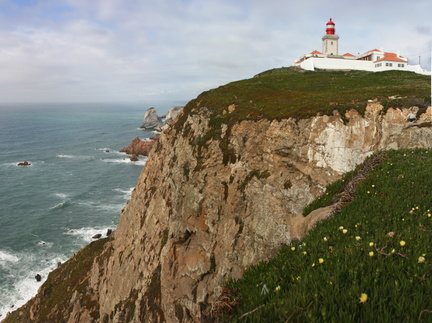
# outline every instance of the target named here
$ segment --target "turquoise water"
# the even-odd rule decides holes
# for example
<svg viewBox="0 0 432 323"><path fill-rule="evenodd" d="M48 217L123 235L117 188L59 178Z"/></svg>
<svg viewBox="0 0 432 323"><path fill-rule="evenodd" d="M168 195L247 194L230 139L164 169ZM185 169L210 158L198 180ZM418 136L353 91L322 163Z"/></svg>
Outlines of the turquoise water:
<svg viewBox="0 0 432 323"><path fill-rule="evenodd" d="M35 294L49 272L80 248L91 241L96 232L106 236L107 229L115 229L121 210L129 198L147 158L143 157L137 162L130 162L127 155L117 152L137 136L143 139L153 136L153 132L139 129L145 110L150 106L119 104L88 104L12 105L0 104L0 111L0 320L11 310L21 305ZM160 114L165 113L171 105L156 108ZM16 163L28 160L32 166L20 167ZM34 278L36 274L42 275L42 282L37 282Z"/></svg>

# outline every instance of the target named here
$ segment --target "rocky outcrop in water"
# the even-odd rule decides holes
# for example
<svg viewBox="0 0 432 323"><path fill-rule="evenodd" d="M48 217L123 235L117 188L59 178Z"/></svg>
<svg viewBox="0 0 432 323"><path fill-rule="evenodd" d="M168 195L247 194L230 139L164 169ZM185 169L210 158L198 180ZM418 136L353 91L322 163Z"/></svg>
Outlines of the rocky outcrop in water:
<svg viewBox="0 0 432 323"><path fill-rule="evenodd" d="M162 127L164 123L163 124L162 120L157 114L156 110L153 108L149 108L146 112L142 123L141 128L146 129L154 129Z"/></svg>
<svg viewBox="0 0 432 323"><path fill-rule="evenodd" d="M134 155L139 156L137 155L147 156L158 139L158 136L154 137L152 137L149 141L145 140L141 140L138 136L126 147L120 150L120 152L123 152L130 155Z"/></svg>
<svg viewBox="0 0 432 323"><path fill-rule="evenodd" d="M162 128L166 122L167 123L173 120L182 112L183 108L182 106L176 106L178 107L173 107L163 116L159 117L157 114L156 110L153 108L149 108L146 112L141 128L148 129L153 129L159 131L161 131ZM164 118L165 118L165 122L164 124L163 119Z"/></svg>

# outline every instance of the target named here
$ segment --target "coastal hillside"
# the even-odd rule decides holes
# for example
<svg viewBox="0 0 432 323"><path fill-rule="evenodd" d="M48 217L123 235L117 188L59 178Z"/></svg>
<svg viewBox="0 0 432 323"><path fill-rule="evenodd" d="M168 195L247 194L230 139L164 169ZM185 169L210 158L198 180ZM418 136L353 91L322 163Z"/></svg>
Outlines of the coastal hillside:
<svg viewBox="0 0 432 323"><path fill-rule="evenodd" d="M432 175L432 149L409 149L405 150L394 150L376 153L353 171L329 186L326 192L305 209L305 217L310 217L309 211L319 212L344 201L344 206L329 219L318 223L303 240L281 248L277 255L271 260L248 269L240 280L230 282L223 294L213 306L215 317L224 317L233 323L243 316L243 322L296 322L317 321L356 322L403 322L430 322L432 318L432 299L429 294L432 287L432 186L430 179Z"/></svg>
<svg viewBox="0 0 432 323"><path fill-rule="evenodd" d="M300 242L318 220L328 217L332 212L315 212L303 217L304 208L326 192L326 186L341 179L376 152L396 149L432 148L430 93L430 78L412 73L395 71L378 73L344 71L334 72L325 71L307 72L283 68L262 73L251 79L231 83L203 93L187 104L183 111L163 132L151 152L129 201L122 211L117 229L109 238L97 241L84 248L51 273L34 298L6 318L4 322L196 322L215 319L214 309L229 279L240 279L247 268L277 256L281 246Z"/></svg>

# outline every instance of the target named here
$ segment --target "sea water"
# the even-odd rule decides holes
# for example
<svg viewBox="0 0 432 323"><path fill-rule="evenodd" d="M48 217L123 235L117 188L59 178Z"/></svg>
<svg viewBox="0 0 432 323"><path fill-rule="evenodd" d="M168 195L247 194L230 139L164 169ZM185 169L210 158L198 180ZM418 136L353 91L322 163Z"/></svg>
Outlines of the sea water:
<svg viewBox="0 0 432 323"><path fill-rule="evenodd" d="M22 305L35 294L49 273L80 248L92 241L93 236L100 233L105 238L108 229L114 230L119 219L120 212L128 200L147 158L141 156L138 162L131 162L126 154L118 153L136 137L143 139L153 136L155 132L139 129L145 110L150 106L126 104L94 104L0 104L0 321L10 311ZM171 105L166 103L157 108L159 114L166 113ZM31 166L17 166L18 162L28 161ZM42 276L42 281L38 283L34 277L38 274Z"/></svg>

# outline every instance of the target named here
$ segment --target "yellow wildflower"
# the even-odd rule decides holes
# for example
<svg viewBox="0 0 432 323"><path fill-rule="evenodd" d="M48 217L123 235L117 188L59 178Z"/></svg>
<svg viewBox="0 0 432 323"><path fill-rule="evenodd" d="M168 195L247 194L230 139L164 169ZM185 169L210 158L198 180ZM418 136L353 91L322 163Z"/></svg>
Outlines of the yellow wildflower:
<svg viewBox="0 0 432 323"><path fill-rule="evenodd" d="M305 251L303 251L303 254L306 255L308 253Z"/></svg>
<svg viewBox="0 0 432 323"><path fill-rule="evenodd" d="M424 263L425 261L425 257L421 256L418 258L418 263Z"/></svg>
<svg viewBox="0 0 432 323"><path fill-rule="evenodd" d="M340 225L339 230L343 230L344 228L345 227L341 226Z"/></svg>
<svg viewBox="0 0 432 323"><path fill-rule="evenodd" d="M359 240L360 242L361 238L360 236L356 236L355 238L358 242Z"/></svg>
<svg viewBox="0 0 432 323"><path fill-rule="evenodd" d="M364 303L366 302L368 298L367 294L363 293L361 293L361 295L359 299L360 301L360 303Z"/></svg>
<svg viewBox="0 0 432 323"><path fill-rule="evenodd" d="M392 248L391 253L395 253L395 249L393 249Z"/></svg>
<svg viewBox="0 0 432 323"><path fill-rule="evenodd" d="M281 287L279 286L278 285L275 289L275 293L276 292L280 291Z"/></svg>
<svg viewBox="0 0 432 323"><path fill-rule="evenodd" d="M324 261L324 259L323 258L319 258L319 260L318 260L321 265Z"/></svg>
<svg viewBox="0 0 432 323"><path fill-rule="evenodd" d="M324 237L323 240L324 241L326 242L328 240L327 237Z"/></svg>
<svg viewBox="0 0 432 323"><path fill-rule="evenodd" d="M370 251L369 254L370 257L373 257L374 256L374 252L372 251Z"/></svg>
<svg viewBox="0 0 432 323"><path fill-rule="evenodd" d="M369 244L370 247L374 246L374 244L375 243L371 242Z"/></svg>
<svg viewBox="0 0 432 323"><path fill-rule="evenodd" d="M295 247L291 247L291 250L294 251L295 251Z"/></svg>
<svg viewBox="0 0 432 323"><path fill-rule="evenodd" d="M343 234L345 234L349 231L346 229L344 229L342 230Z"/></svg>
<svg viewBox="0 0 432 323"><path fill-rule="evenodd" d="M402 240L401 242L400 240L400 246L405 246L406 242Z"/></svg>

